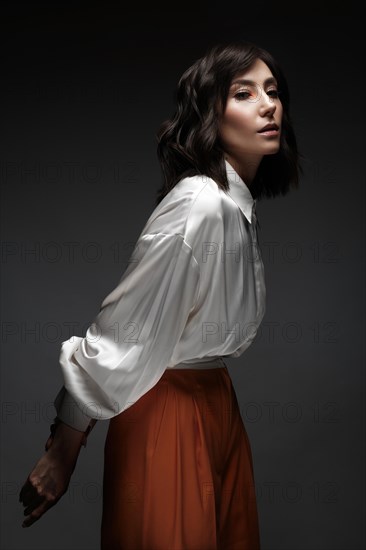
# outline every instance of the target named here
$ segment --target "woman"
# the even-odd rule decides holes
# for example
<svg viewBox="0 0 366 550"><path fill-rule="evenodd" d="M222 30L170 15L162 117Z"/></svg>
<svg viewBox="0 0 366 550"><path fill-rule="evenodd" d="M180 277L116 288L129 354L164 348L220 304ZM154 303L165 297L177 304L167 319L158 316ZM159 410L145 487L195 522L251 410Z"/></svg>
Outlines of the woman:
<svg viewBox="0 0 366 550"><path fill-rule="evenodd" d="M286 79L271 54L251 43L238 41L213 47L184 73L178 84L176 114L162 125L158 134L158 154L164 176L155 207L140 236L128 266L116 288L105 299L85 338L74 336L62 344L60 362L65 382L55 401L57 415L44 453L19 493L25 509L25 527L32 524L66 492L80 449L97 420L110 419L104 453L103 510L100 547L104 550L167 550L260 549L260 540L251 449L224 357L239 357L252 343L265 313L266 294L263 263L258 242L256 208L257 198L277 196L297 187L300 174L299 155L289 113L289 94Z"/></svg>

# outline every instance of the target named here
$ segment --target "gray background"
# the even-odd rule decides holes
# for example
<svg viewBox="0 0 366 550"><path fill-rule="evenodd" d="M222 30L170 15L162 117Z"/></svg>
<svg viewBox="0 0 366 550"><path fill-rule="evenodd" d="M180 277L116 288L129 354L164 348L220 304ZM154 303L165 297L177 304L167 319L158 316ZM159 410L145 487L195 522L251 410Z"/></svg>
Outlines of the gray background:
<svg viewBox="0 0 366 550"><path fill-rule="evenodd" d="M40 457L55 413L52 402L62 382L58 358L61 343L73 334L84 335L105 296L115 287L126 265L135 242L152 210L161 175L156 155L155 133L160 123L173 113L173 91L180 76L211 44L232 38L249 39L272 52L286 72L292 97L292 115L300 149L306 158L300 189L283 198L258 203L259 235L266 272L267 312L254 344L238 359L227 360L252 448L263 550L357 550L365 547L364 351L365 203L363 154L364 122L363 22L353 13L342 14L335 3L329 10L307 5L296 15L287 4L260 5L255 11L233 4L175 5L171 10L134 4L127 13L119 2L113 8L90 4L84 10L76 1L67 7L55 4L12 5L3 21L6 43L3 51L1 176L2 192L1 233L2 259L1 485L2 491L1 548L5 550L98 549L102 503L103 446L108 424L99 421L81 454L69 488L60 501L30 528L22 529L23 509L17 498L26 477Z"/></svg>

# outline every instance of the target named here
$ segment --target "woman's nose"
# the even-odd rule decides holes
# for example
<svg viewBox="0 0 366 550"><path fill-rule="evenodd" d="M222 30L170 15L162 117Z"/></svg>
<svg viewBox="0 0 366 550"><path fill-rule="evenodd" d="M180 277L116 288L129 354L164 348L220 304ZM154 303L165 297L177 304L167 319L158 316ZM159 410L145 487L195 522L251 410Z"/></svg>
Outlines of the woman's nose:
<svg viewBox="0 0 366 550"><path fill-rule="evenodd" d="M262 94L261 103L261 110L265 113L269 112L270 113L274 113L276 109L276 105L273 99L269 96L266 96L268 95L264 93Z"/></svg>

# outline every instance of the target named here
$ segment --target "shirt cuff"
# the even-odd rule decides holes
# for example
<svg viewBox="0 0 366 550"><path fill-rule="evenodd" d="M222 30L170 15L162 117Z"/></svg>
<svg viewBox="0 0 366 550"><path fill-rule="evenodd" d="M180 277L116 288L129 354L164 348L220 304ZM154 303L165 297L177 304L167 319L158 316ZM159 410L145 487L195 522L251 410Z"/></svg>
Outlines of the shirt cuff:
<svg viewBox="0 0 366 550"><path fill-rule="evenodd" d="M54 401L54 405L57 412L57 417L63 422L73 428L84 432L91 423L94 425L93 419L83 413L81 409L78 406L76 401L66 389L63 385Z"/></svg>

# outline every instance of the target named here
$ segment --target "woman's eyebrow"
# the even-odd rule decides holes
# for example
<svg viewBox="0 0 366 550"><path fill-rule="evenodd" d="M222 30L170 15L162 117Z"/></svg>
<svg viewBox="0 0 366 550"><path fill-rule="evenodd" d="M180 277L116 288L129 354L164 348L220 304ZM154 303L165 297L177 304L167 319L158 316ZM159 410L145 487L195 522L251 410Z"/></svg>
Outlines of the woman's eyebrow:
<svg viewBox="0 0 366 550"><path fill-rule="evenodd" d="M234 81L233 81L231 85L231 87L235 85L236 84L244 84L253 85L257 84L253 81L248 79L238 79ZM266 79L263 84L265 85L272 84L276 84L277 86L277 81L274 77L270 77Z"/></svg>

